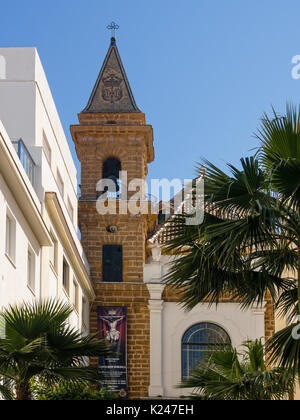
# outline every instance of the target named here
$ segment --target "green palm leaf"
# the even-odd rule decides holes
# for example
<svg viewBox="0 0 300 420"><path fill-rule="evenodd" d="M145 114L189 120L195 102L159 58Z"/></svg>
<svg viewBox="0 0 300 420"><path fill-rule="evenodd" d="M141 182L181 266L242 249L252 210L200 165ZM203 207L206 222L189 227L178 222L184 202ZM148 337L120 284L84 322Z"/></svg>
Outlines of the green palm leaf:
<svg viewBox="0 0 300 420"><path fill-rule="evenodd" d="M293 338L293 330L298 324L292 324L284 329L274 334L274 336L268 341L267 346L267 350L269 354L271 364L272 362L279 366L283 369L292 373L296 377L300 378L300 339L297 340Z"/></svg>
<svg viewBox="0 0 300 420"><path fill-rule="evenodd" d="M286 397L294 390L294 378L281 368L273 368L268 370L265 363L264 354L264 348L261 340L249 341L244 344L245 351L240 355L235 348L228 350L214 352L204 360L196 370L192 373L191 378L180 385L181 388L194 388L194 396L209 400L268 400L281 399Z"/></svg>
<svg viewBox="0 0 300 420"><path fill-rule="evenodd" d="M2 314L5 324L6 337L0 340L0 377L13 382L15 387L18 399L30 399L30 382L33 380L51 384L66 380L73 382L79 381L94 382L100 379L98 369L94 367L86 366L85 357L99 357L111 353L104 341L99 340L94 336L82 337L80 333L68 326L67 321L73 310L72 306L50 300L29 304L25 303L20 305L11 306Z"/></svg>
<svg viewBox="0 0 300 420"><path fill-rule="evenodd" d="M272 184L283 197L290 203L299 208L300 200L300 134L299 130L300 114L300 110L291 105L287 105L286 114L280 117L273 109L273 117L269 118L266 113L262 119L261 127L258 132L257 136L261 143L260 156L262 163L271 175Z"/></svg>
<svg viewBox="0 0 300 420"><path fill-rule="evenodd" d="M171 252L175 257L170 264L170 269L164 280L166 284L177 289L184 307L190 310L202 301L218 304L225 296L238 301L243 308L258 303L263 303L266 295L270 293L279 315L287 317L290 322L300 312L300 145L300 110L288 104L285 115L281 116L274 111L271 117L264 114L257 136L260 142L257 155L241 159L240 168L228 163L226 173L204 159L199 166L199 176L203 176L203 162L206 168L205 177L205 213L204 222L198 226L186 226L185 220L188 216L184 214L175 216L167 227L167 237L166 252ZM272 342L276 349L275 354L280 354L279 339L283 339L284 349L279 364L293 370L294 375L298 372L298 343L293 343L284 331L275 335L276 340ZM265 373L266 380L269 373Z"/></svg>
<svg viewBox="0 0 300 420"><path fill-rule="evenodd" d="M13 394L11 388L8 383L7 385L3 384L0 383L0 396L5 400L13 400ZM0 376L0 381L3 382L3 379L2 381Z"/></svg>

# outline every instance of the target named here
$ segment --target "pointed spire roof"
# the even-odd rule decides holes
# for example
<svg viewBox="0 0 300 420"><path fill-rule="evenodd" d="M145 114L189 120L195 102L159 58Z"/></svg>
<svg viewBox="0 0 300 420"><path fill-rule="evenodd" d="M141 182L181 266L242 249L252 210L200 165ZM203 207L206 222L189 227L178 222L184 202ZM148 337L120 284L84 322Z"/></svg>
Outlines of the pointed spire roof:
<svg viewBox="0 0 300 420"><path fill-rule="evenodd" d="M101 113L112 112L116 113L123 112L141 112L138 108L136 104L126 75L116 44L115 38L111 38L111 43L104 62L93 90L87 106L83 111L85 113Z"/></svg>

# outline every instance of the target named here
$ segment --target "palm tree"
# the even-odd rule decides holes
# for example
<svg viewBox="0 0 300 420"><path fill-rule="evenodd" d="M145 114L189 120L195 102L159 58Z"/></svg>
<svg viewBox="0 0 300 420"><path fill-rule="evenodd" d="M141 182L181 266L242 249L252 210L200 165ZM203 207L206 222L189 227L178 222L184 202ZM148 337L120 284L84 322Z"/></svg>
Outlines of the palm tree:
<svg viewBox="0 0 300 420"><path fill-rule="evenodd" d="M260 129L257 135L261 143L257 155L241 160L241 168L228 164L229 174L225 173L209 162L204 161L206 167L205 186L205 215L203 224L199 226L190 226L185 223L186 215L180 215L174 218L168 229L169 241L166 248L177 255L165 280L167 284L178 289L185 307L190 310L201 301L205 300L211 303L218 303L225 293L240 302L242 307L247 307L264 301L268 291L274 301L279 312L291 321L300 313L300 269L300 228L299 219L300 197L300 112L288 105L286 115L280 117L275 112L271 119L264 115ZM268 349L271 353L271 360L300 376L300 341L294 341L290 333L296 324L291 326L275 335L269 344Z"/></svg>
<svg viewBox="0 0 300 420"><path fill-rule="evenodd" d="M25 303L15 306L11 306L1 314L5 323L5 338L0 338L0 381L13 384L17 400L31 400L30 384L34 381L45 383L51 386L61 381L67 381L71 383L86 382L96 382L99 378L97 367L87 366L84 362L85 357L101 356L110 353L105 343L95 337L82 337L80 333L69 327L67 321L73 309L68 305L50 300L29 304ZM9 398L9 388L3 387L1 392Z"/></svg>
<svg viewBox="0 0 300 420"><path fill-rule="evenodd" d="M220 350L212 353L192 374L191 378L179 386L182 388L194 388L194 397L209 400L270 400L287 398L294 386L294 381L292 376L287 374L282 368L277 368L267 369L264 357L264 346L260 340L244 342L245 351L240 355L235 348Z"/></svg>
<svg viewBox="0 0 300 420"><path fill-rule="evenodd" d="M9 383L5 383L5 381L1 384L0 382L0 397L1 397L5 400L13 400L13 393L11 389L11 387Z"/></svg>

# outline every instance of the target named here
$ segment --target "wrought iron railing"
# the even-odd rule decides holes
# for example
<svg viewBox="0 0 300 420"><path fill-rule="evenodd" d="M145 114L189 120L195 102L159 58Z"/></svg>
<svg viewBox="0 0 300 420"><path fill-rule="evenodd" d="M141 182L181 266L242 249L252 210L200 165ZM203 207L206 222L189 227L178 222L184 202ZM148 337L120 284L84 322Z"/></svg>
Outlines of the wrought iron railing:
<svg viewBox="0 0 300 420"><path fill-rule="evenodd" d="M35 169L35 164L31 156L22 139L17 140L19 141L14 141L12 142L17 152L22 165L32 185L34 185Z"/></svg>

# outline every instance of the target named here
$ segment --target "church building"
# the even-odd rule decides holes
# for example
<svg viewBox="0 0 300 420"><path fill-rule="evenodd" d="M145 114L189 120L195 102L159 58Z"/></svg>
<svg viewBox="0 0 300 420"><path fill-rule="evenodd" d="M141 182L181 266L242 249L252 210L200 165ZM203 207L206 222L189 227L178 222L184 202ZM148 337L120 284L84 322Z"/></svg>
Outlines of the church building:
<svg viewBox="0 0 300 420"><path fill-rule="evenodd" d="M177 397L190 394L192 390L178 389L178 384L187 377L203 356L205 350L218 343L230 343L239 349L246 339L267 338L272 335L274 328L274 316L271 302L266 301L265 305L242 310L239 303L226 299L216 307L210 307L204 302L200 303L190 312L184 311L180 305L178 293L163 284L163 278L168 269L168 264L174 256L164 253L164 225L156 214L132 214L125 205L135 192L128 192L127 200L122 199L119 171L126 171L128 184L135 179L147 180L148 167L154 159L153 128L146 121L145 115L137 106L116 45L116 39L112 37L107 54L86 108L78 116L80 124L71 126L71 132L81 166L81 194L78 207L82 245L90 267L90 274L96 297L91 307L90 332L99 334L109 342L119 355L100 361L100 366L108 383L122 395L131 398ZM103 192L107 192L107 201L116 200L116 212L99 212L97 204ZM115 194L111 194L108 188L99 187L99 181L109 179L117 186Z"/></svg>

